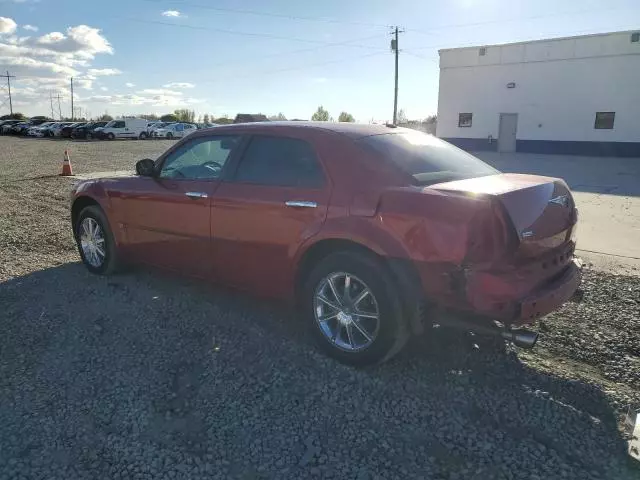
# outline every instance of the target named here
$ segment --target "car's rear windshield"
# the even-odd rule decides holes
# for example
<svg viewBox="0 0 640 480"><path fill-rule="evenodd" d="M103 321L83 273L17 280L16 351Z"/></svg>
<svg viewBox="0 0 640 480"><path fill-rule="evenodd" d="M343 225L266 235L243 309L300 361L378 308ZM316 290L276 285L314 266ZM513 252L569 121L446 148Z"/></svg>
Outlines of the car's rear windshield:
<svg viewBox="0 0 640 480"><path fill-rule="evenodd" d="M431 135L416 131L407 131L389 132L391 133L364 137L358 141L390 161L391 161L405 172L413 176L415 183L419 185L427 185L456 180L492 175L500 172L474 156L454 146Z"/></svg>

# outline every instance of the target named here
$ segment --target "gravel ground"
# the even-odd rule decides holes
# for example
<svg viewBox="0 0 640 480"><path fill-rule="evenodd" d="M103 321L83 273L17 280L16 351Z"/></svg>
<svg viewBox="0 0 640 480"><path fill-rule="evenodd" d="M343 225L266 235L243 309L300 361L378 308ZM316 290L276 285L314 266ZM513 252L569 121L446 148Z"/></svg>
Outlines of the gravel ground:
<svg viewBox="0 0 640 480"><path fill-rule="evenodd" d="M437 328L412 341L400 355L380 368L356 370L338 364L315 352L300 320L278 306L255 301L239 294L144 270L107 278L90 275L78 262L68 225L67 200L69 178L27 179L39 168L28 161L24 149L64 143L20 139L24 165L4 165L6 157L0 158L0 429L0 479L27 478L93 479L144 478L308 478L531 479L639 479L640 470L626 454L624 437L619 428L621 411L629 404L639 405L640 279L586 270L583 299L544 319L540 344L529 353L491 345L474 337ZM124 169L128 160L151 156L164 148L154 142L82 143L97 150L74 162L98 170ZM17 140L0 138L0 152L8 141L15 161ZM103 148L107 159L119 159L104 166L98 161Z"/></svg>
<svg viewBox="0 0 640 480"><path fill-rule="evenodd" d="M61 139L38 139L22 137L11 137L5 136L0 138L1 155L0 162L0 183L9 181L55 175L60 172L65 149L68 150L74 173L87 173L111 170L134 170L136 161L145 158L155 158L175 142L174 140L148 140L144 141L132 140L98 141L69 140Z"/></svg>

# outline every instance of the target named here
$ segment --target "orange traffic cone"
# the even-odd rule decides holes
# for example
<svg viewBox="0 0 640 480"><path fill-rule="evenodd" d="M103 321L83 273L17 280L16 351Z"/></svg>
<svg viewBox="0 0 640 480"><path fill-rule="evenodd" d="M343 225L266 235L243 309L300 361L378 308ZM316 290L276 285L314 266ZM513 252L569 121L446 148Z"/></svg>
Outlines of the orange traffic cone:
<svg viewBox="0 0 640 480"><path fill-rule="evenodd" d="M62 170L60 174L60 176L71 176L75 175L73 173L71 164L67 149L64 152L64 157L63 161Z"/></svg>

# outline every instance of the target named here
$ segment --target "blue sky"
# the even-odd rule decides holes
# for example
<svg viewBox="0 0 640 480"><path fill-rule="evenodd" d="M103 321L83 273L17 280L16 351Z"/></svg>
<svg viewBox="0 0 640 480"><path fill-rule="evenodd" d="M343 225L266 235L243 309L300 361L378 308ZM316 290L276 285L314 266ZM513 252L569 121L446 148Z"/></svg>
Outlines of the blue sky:
<svg viewBox="0 0 640 480"><path fill-rule="evenodd" d="M322 2L283 0L167 0L110 0L106 2L63 0L0 0L0 69L13 73L14 110L30 115L51 114L50 93L54 94L54 112L58 111L57 93L61 95L62 115L69 115L69 77L75 77L75 105L94 117L108 110L109 114L164 113L183 107L194 109L197 114L234 115L239 112L274 114L282 112L289 118L309 118L320 103L336 118L342 110L351 113L361 122L390 120L393 106L393 56L389 48L389 25L398 25L407 30L401 36L399 107L411 118L423 118L437 111L438 48L499 43L640 28L640 10L636 0L452 0L446 3L423 0L326 0ZM8 105L2 105L0 115L8 112Z"/></svg>

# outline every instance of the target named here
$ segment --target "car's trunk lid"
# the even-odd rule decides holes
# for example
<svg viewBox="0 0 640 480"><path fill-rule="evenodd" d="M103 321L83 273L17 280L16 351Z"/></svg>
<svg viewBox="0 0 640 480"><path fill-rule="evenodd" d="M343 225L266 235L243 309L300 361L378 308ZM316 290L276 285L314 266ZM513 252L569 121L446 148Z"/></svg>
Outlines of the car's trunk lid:
<svg viewBox="0 0 640 480"><path fill-rule="evenodd" d="M576 212L572 196L565 182L561 179L531 175L511 174L499 174L437 184L428 187L435 190L455 192L468 195L485 195L496 199L504 209L519 239L518 255L528 256L536 256L556 248L569 241L576 221Z"/></svg>

